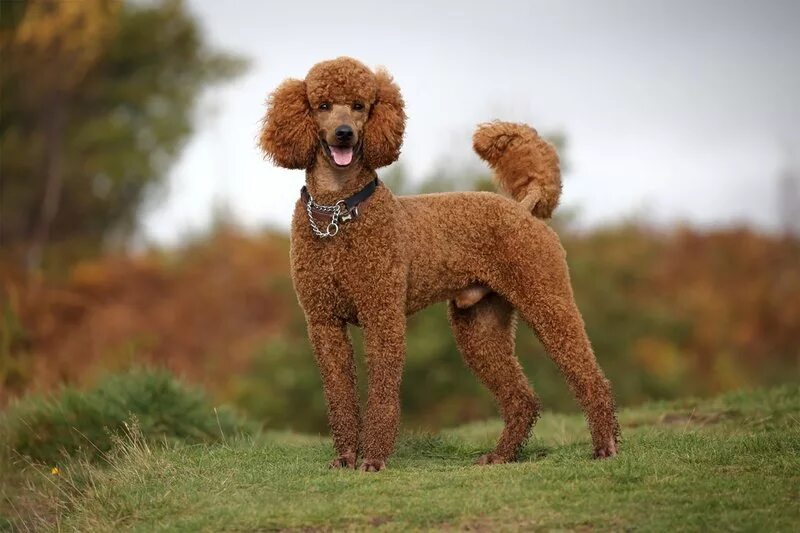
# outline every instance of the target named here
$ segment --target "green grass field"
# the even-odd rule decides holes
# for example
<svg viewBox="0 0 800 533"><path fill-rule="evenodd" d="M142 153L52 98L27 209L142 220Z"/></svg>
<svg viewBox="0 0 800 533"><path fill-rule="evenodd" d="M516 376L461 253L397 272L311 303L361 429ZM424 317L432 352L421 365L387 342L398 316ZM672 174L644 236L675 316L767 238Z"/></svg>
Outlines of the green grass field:
<svg viewBox="0 0 800 533"><path fill-rule="evenodd" d="M519 463L481 468L470 463L490 447L501 427L498 422L478 423L434 435L403 434L388 469L378 474L329 470L325 465L333 453L328 438L277 433L207 445L156 447L128 440L105 467L63 467L60 475L41 474L51 498L61 499L51 527L62 530L105 531L124 529L143 531L241 531L359 529L577 530L796 530L800 521L800 386L789 386L766 391L728 395L715 399L653 404L620 412L623 432L622 455L610 460L591 461L587 430L581 417L544 413Z"/></svg>

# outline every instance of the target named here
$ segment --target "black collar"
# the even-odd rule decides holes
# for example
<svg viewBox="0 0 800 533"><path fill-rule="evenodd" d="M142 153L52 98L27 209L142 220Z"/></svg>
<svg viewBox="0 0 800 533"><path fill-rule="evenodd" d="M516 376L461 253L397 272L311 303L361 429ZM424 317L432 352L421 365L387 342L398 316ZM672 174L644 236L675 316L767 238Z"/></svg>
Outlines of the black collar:
<svg viewBox="0 0 800 533"><path fill-rule="evenodd" d="M344 200L344 205L351 211L361 203L369 198L375 191L379 183L377 176L372 180L362 189Z"/></svg>
<svg viewBox="0 0 800 533"><path fill-rule="evenodd" d="M343 200L338 201L334 206L321 206L315 202L308 191L307 186L303 186L301 190L301 199L305 205L311 200L312 204L312 207L319 207L324 210L327 207L334 208L335 206L343 203L347 209L348 212L357 212L356 209L358 205L368 199L376 190L379 184L378 176L377 176L360 190L354 194Z"/></svg>

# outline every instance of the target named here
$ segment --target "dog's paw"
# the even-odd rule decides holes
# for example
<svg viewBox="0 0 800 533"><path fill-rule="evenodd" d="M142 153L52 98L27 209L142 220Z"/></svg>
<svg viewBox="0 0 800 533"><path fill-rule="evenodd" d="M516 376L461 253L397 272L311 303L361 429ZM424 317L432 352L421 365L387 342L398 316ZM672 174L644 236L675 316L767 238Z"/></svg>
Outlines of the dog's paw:
<svg viewBox="0 0 800 533"><path fill-rule="evenodd" d="M339 456L334 459L328 464L329 468L333 469L346 468L351 469L355 469L356 463L356 454L352 452L348 452Z"/></svg>
<svg viewBox="0 0 800 533"><path fill-rule="evenodd" d="M378 472L385 468L385 461L381 460L364 459L359 469L364 472Z"/></svg>
<svg viewBox="0 0 800 533"><path fill-rule="evenodd" d="M498 454L491 452L493 453L488 453L478 458L474 464L483 466L487 465L504 464L510 462L510 460Z"/></svg>
<svg viewBox="0 0 800 533"><path fill-rule="evenodd" d="M595 459L600 459L609 458L617 455L618 451L618 447L616 439L612 437L606 443L596 446L595 446L593 455Z"/></svg>

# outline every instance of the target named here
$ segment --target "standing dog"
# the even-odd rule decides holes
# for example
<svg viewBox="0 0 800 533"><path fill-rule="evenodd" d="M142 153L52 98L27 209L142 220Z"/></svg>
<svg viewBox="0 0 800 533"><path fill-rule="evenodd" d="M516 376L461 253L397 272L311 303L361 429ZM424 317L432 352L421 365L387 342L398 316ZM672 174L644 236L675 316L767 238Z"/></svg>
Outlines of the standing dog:
<svg viewBox="0 0 800 533"><path fill-rule="evenodd" d="M474 150L494 168L498 182L516 201L491 192L465 192L397 197L377 179L375 170L398 159L406 120L400 90L386 71L373 72L355 59L341 58L316 64L304 80L288 79L269 98L259 146L280 167L306 170L306 185L296 206L291 229L291 263L292 277L322 377L336 454L330 466L354 468L360 454L362 471L381 471L394 448L400 413L399 391L405 352L406 316L435 302L449 300L449 318L460 350L470 368L494 394L506 423L495 449L478 460L479 465L514 461L538 416L540 406L513 352L517 312L531 326L567 380L587 418L596 458L616 455L619 430L610 386L597 363L572 294L565 254L557 236L539 217L549 217L561 193L558 159L553 148L527 126L496 122L481 126L474 135ZM368 398L363 423L359 411L353 352L347 330L347 323L363 326L368 372Z"/></svg>

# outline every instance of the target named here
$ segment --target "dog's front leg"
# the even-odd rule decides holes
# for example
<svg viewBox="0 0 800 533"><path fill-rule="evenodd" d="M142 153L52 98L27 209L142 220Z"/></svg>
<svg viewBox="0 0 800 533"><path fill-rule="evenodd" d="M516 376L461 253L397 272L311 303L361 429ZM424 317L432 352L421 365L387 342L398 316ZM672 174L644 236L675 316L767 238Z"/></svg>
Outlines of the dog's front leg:
<svg viewBox="0 0 800 533"><path fill-rule="evenodd" d="M352 347L344 321L333 320L320 322L309 321L308 328L322 380L327 404L329 421L337 457L328 465L332 468L355 468L357 459L360 422L355 369Z"/></svg>
<svg viewBox="0 0 800 533"><path fill-rule="evenodd" d="M368 392L367 407L364 425L362 470L370 472L380 471L385 465L385 461L393 451L398 430L400 414L400 385L405 354L405 340L406 320L404 309L396 305L378 310L375 315L364 319L364 330L368 377Z"/></svg>

